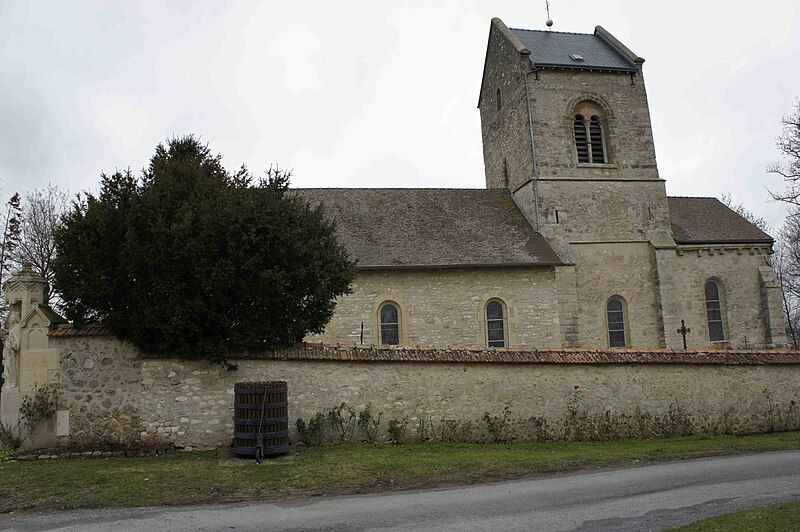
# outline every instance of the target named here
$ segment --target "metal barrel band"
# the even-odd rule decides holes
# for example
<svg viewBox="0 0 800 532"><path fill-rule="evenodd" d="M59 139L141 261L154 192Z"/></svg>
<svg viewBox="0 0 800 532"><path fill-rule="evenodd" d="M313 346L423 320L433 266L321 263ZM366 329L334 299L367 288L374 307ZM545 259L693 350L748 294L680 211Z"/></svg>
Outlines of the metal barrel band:
<svg viewBox="0 0 800 532"><path fill-rule="evenodd" d="M257 387L247 388L235 388L235 393L244 394L248 394L259 395L265 393L265 391L268 393L286 393L288 390L288 386L278 387L263 386L258 388Z"/></svg>
<svg viewBox="0 0 800 532"><path fill-rule="evenodd" d="M283 401L285 402L255 404L234 402L234 408L244 410L261 410L262 408L267 409L288 407L288 401Z"/></svg>
<svg viewBox="0 0 800 532"><path fill-rule="evenodd" d="M293 445L292 443L288 443L276 446L264 447L263 452L265 456L271 456L288 453L292 449ZM234 454L254 456L256 451L256 446L232 446L231 449Z"/></svg>
<svg viewBox="0 0 800 532"><path fill-rule="evenodd" d="M271 432L262 432L261 435L262 438L276 438L281 437L288 436L289 433L288 428L284 430L277 431ZM247 439L257 439L260 435L257 433L239 432L235 431L234 434L234 438Z"/></svg>
<svg viewBox="0 0 800 532"><path fill-rule="evenodd" d="M278 425L288 423L288 416L282 416L284 417L276 418L266 419L262 421L262 425L266 426L269 425ZM234 423L238 425L258 426L260 419L252 419L240 418L234 417Z"/></svg>

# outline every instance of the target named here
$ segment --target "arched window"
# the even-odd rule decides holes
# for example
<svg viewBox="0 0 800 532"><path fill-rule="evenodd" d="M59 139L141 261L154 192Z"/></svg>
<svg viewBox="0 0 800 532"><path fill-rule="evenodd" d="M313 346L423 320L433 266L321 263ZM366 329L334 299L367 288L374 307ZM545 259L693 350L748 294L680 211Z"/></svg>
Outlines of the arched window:
<svg viewBox="0 0 800 532"><path fill-rule="evenodd" d="M509 183L509 174L507 161L505 158L503 161L503 183L505 187L508 187Z"/></svg>
<svg viewBox="0 0 800 532"><path fill-rule="evenodd" d="M400 314L398 306L392 302L386 302L380 306L379 311L380 337L380 345L400 345Z"/></svg>
<svg viewBox="0 0 800 532"><path fill-rule="evenodd" d="M719 286L715 280L708 280L705 285L705 297L709 338L710 342L722 341L725 339L722 315L722 309Z"/></svg>
<svg viewBox="0 0 800 532"><path fill-rule="evenodd" d="M607 313L608 337L610 347L627 347L626 312L624 301L620 296L614 296L608 300L606 309Z"/></svg>
<svg viewBox="0 0 800 532"><path fill-rule="evenodd" d="M606 146L605 131L601 109L591 102L582 102L577 108L579 112L574 116L573 129L578 163L607 163L608 159ZM589 116L588 121L585 116Z"/></svg>
<svg viewBox="0 0 800 532"><path fill-rule="evenodd" d="M486 306L486 319L487 345L490 347L506 347L506 314L504 304L499 300L495 299L489 301Z"/></svg>
<svg viewBox="0 0 800 532"><path fill-rule="evenodd" d="M498 88L496 92L496 102L498 112L501 109L502 105L502 93L500 88Z"/></svg>
<svg viewBox="0 0 800 532"><path fill-rule="evenodd" d="M590 161L588 135L585 122L583 115L576 115L573 125L574 131L575 142L578 160L579 163L589 163Z"/></svg>
<svg viewBox="0 0 800 532"><path fill-rule="evenodd" d="M605 152L605 147L603 135L603 131L599 116L594 115L590 117L589 127L589 131L591 154L591 162L596 163L606 163Z"/></svg>

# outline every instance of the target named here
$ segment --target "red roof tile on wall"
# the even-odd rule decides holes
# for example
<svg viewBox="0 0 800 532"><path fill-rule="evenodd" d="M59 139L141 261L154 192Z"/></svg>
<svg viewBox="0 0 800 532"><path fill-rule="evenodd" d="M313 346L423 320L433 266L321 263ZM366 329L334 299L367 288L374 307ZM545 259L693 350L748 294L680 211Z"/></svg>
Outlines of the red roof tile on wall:
<svg viewBox="0 0 800 532"><path fill-rule="evenodd" d="M683 351L650 349L646 350L628 349L558 349L536 350L511 349L379 347L375 346L306 344L286 348L230 357L239 360L281 360L347 362L466 363L539 364L684 364L707 365L775 365L800 364L800 351L784 349L766 350L691 350ZM73 337L114 336L109 328L101 324L89 324L78 328L71 325L60 325L49 332L52 337Z"/></svg>
<svg viewBox="0 0 800 532"><path fill-rule="evenodd" d="M70 324L66 324L60 325L50 331L49 336L58 337L92 336L112 336L113 332L105 325L98 323L94 323L76 327Z"/></svg>
<svg viewBox="0 0 800 532"><path fill-rule="evenodd" d="M686 351L625 349L621 350L562 349L554 350L519 350L499 349L397 348L353 346L327 346L319 344L303 344L297 346L240 358L280 360L336 361L353 362L413 362L436 363L500 363L523 364L646 364L751 365L800 364L800 352L789 350L758 350L736 351L690 350Z"/></svg>

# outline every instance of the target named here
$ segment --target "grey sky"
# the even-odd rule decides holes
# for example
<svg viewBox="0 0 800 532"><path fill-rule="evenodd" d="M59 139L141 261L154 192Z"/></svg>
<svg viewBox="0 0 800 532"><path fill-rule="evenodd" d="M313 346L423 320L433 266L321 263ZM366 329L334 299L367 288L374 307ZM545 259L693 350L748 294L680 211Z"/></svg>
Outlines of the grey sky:
<svg viewBox="0 0 800 532"><path fill-rule="evenodd" d="M144 166L157 143L172 135L198 133L231 169L245 162L256 174L273 163L294 169L295 186L404 186L482 187L484 183L477 98L490 19L496 15L511 27L544 29L544 1L340 2L78 2L2 0L0 4L0 174L3 196L53 183L73 191L96 188L100 170ZM800 15L793 1L672 2L551 0L555 30L589 32L601 24L643 58L660 172L671 195L718 195L728 192L774 225L779 224L785 208L770 201L764 187L781 188L780 179L765 173L764 166L776 157L774 139L800 90Z"/></svg>

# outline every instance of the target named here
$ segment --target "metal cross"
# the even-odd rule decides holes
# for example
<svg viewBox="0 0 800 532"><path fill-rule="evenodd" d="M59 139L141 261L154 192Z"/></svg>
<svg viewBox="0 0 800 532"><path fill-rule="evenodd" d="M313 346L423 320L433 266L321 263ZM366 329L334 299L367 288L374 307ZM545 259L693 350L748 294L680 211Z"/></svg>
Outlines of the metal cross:
<svg viewBox="0 0 800 532"><path fill-rule="evenodd" d="M681 323L681 328L678 329L677 332L682 335L683 339L683 347L685 351L687 347L686 335L690 333L692 329L685 327L685 322L682 318Z"/></svg>

